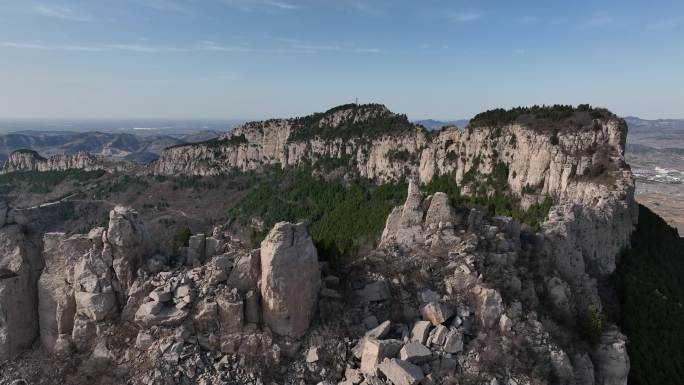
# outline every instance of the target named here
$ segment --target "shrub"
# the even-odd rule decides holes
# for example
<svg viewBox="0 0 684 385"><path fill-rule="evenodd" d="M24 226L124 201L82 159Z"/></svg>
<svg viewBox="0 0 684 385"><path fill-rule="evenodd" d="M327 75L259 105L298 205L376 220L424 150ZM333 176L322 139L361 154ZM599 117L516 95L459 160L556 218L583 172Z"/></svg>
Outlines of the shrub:
<svg viewBox="0 0 684 385"><path fill-rule="evenodd" d="M405 162L414 161L415 159L415 155L411 153L407 150L405 149L401 149L403 150L390 150L387 155L387 158L392 162Z"/></svg>
<svg viewBox="0 0 684 385"><path fill-rule="evenodd" d="M188 227L184 227L179 229L174 236L172 246L173 250L177 250L183 247L187 247L189 244L189 239L191 235L191 231Z"/></svg>
<svg viewBox="0 0 684 385"><path fill-rule="evenodd" d="M508 216L520 222L525 223L538 230L541 224L545 220L552 205L552 201L547 197L543 202L533 204L526 210L521 209L518 198L512 195L508 187L504 184L508 174L508 168L503 164L496 165L493 174L486 177L481 176L485 182L477 186L474 194L469 196L463 195L453 176L449 175L436 176L428 183L423 186L424 191L429 194L442 191L448 195L450 203L455 206L477 207L484 208L490 216L499 215ZM497 188L491 196L486 191L493 188Z"/></svg>
<svg viewBox="0 0 684 385"><path fill-rule="evenodd" d="M509 145L512 149L516 149L517 147L517 139L516 135L513 134L509 140Z"/></svg>
<svg viewBox="0 0 684 385"><path fill-rule="evenodd" d="M227 144L232 145L246 144L248 141L244 134L239 134L241 135L233 135L229 137L226 141Z"/></svg>
<svg viewBox="0 0 684 385"><path fill-rule="evenodd" d="M405 115L397 115L389 113L376 104L360 105L351 104L336 107L324 113L310 115L292 120L294 129L288 140L295 141L305 141L317 137L324 139L374 138L388 134L395 134L412 131L416 128ZM324 117L338 111L350 109L352 114L366 112L370 109L376 109L368 118L356 120L352 117L342 122L337 127L329 127L321 123Z"/></svg>
<svg viewBox="0 0 684 385"><path fill-rule="evenodd" d="M554 129L550 138L550 143L555 146L556 146L559 144L558 131L557 129Z"/></svg>
<svg viewBox="0 0 684 385"><path fill-rule="evenodd" d="M585 311L580 320L579 324L581 329L580 331L585 340L592 346L597 346L600 341L601 336L603 332L603 315L600 309L595 304L590 304Z"/></svg>

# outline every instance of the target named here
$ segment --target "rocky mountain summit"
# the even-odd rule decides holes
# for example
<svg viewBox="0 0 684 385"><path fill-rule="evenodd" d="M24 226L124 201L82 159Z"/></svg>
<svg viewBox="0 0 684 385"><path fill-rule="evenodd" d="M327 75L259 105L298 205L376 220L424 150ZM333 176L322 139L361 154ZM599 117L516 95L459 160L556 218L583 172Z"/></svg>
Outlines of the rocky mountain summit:
<svg viewBox="0 0 684 385"><path fill-rule="evenodd" d="M0 355L1 383L130 384L310 384L378 385L455 384L626 384L630 368L626 339L611 317L611 276L637 222L633 176L624 161L626 125L612 114L586 106L495 110L476 116L464 131L452 127L431 133L378 105L347 105L307 117L245 124L218 140L171 148L142 173L196 176L277 168L302 170L332 178L359 178L378 184L408 179L406 202L390 211L378 243L357 256L335 261L322 259L305 223L276 222L256 249L236 237L228 222L174 243L174 252L165 254L136 211L120 205L111 210L107 221L84 234L40 233L16 210L5 209L0 234ZM74 160L48 160L27 152L16 154L12 169L50 169L98 167L86 155ZM539 207L547 203L548 213L536 226L494 213L497 206ZM429 182L443 179L459 187L461 196L495 207L466 207L449 191L422 192Z"/></svg>

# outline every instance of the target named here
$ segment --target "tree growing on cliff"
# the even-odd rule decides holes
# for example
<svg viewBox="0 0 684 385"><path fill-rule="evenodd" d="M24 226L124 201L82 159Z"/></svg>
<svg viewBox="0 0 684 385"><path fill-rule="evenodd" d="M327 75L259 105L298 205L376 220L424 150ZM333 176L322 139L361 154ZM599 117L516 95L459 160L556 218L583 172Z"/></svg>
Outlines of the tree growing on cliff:
<svg viewBox="0 0 684 385"><path fill-rule="evenodd" d="M597 346L600 341L603 330L604 319L601 310L595 304L590 304L585 311L580 320L580 324L581 332L586 341L592 346Z"/></svg>

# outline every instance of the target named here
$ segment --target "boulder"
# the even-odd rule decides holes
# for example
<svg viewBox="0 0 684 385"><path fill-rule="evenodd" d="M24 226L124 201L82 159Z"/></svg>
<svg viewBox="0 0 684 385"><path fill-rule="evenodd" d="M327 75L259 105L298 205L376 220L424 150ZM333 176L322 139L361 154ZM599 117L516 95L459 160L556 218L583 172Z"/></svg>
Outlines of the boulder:
<svg viewBox="0 0 684 385"><path fill-rule="evenodd" d="M211 331L215 330L218 326L218 306L216 302L212 302L205 300L197 302L193 318L193 320L195 327L198 331Z"/></svg>
<svg viewBox="0 0 684 385"><path fill-rule="evenodd" d="M448 332L448 328L442 325L438 325L430 334L431 334L428 340L428 345L433 346L443 346L446 341L446 339Z"/></svg>
<svg viewBox="0 0 684 385"><path fill-rule="evenodd" d="M402 347L400 351L400 359L415 364L419 364L430 361L432 359L433 355L431 351L421 343L417 342L409 342Z"/></svg>
<svg viewBox="0 0 684 385"><path fill-rule="evenodd" d="M227 281L230 273L233 267L233 258L228 255L222 254L223 255L218 255L212 258L208 264L207 262L207 282L211 285L217 285ZM256 280L254 280L255 283L254 288L256 288Z"/></svg>
<svg viewBox="0 0 684 385"><path fill-rule="evenodd" d="M316 250L304 224L294 224L282 222L275 225L271 231L261 244L261 278L260 285L264 323L274 332L279 335L299 338L306 332L316 309L317 298L321 284L320 272Z"/></svg>
<svg viewBox="0 0 684 385"><path fill-rule="evenodd" d="M140 326L144 328L149 328L153 326L162 326L171 327L180 325L184 321L188 314L187 309L179 309L174 306L166 306L159 302L151 301L142 304L135 315L134 321Z"/></svg>
<svg viewBox="0 0 684 385"><path fill-rule="evenodd" d="M319 360L319 348L317 347L311 347L307 351L305 359L307 363L311 363L318 362Z"/></svg>
<svg viewBox="0 0 684 385"><path fill-rule="evenodd" d="M260 252L258 249L242 255L238 258L228 278L227 282L228 286L236 288L244 293L258 288L261 271L261 257Z"/></svg>
<svg viewBox="0 0 684 385"><path fill-rule="evenodd" d="M117 302L116 297L113 291L105 293L96 293L76 292L75 295L76 309L78 314L85 316L91 320L98 322L104 320L117 311Z"/></svg>
<svg viewBox="0 0 684 385"><path fill-rule="evenodd" d="M381 339L383 339L389 333L391 326L391 321L387 320L382 323L374 328L368 331L365 335L366 338Z"/></svg>
<svg viewBox="0 0 684 385"><path fill-rule="evenodd" d="M457 329L450 329L446 336L445 342L443 348L444 352L454 354L463 351L463 334Z"/></svg>
<svg viewBox="0 0 684 385"><path fill-rule="evenodd" d="M475 291L478 299L478 303L477 314L479 319L486 328L490 328L498 323L501 315L504 311L502 298L498 291L482 287L476 287Z"/></svg>
<svg viewBox="0 0 684 385"><path fill-rule="evenodd" d="M357 295L365 302L377 302L386 300L391 298L391 294L388 286L385 281L378 281L367 284L362 290L357 291Z"/></svg>
<svg viewBox="0 0 684 385"><path fill-rule="evenodd" d="M159 287L155 289L150 293L150 298L155 302L159 302L163 303L171 301L173 297L171 294L171 290L169 288Z"/></svg>
<svg viewBox="0 0 684 385"><path fill-rule="evenodd" d="M431 325L431 321L417 321L412 328L410 337L411 341L415 341L422 344L426 343L430 331Z"/></svg>
<svg viewBox="0 0 684 385"><path fill-rule="evenodd" d="M361 361L360 370L365 374L375 375L376 373L377 366L383 359L395 357L399 352L402 346L401 340L382 340L368 339L363 345L363 351L361 357Z"/></svg>
<svg viewBox="0 0 684 385"><path fill-rule="evenodd" d="M150 348L154 342L154 337L153 339L152 335L145 331L140 330L142 331L139 331L136 338L135 347L138 349L142 350L146 350Z"/></svg>
<svg viewBox="0 0 684 385"><path fill-rule="evenodd" d="M198 266L202 264L205 260L206 244L206 239L204 234L197 234L190 237L188 241L188 248L187 255L186 264L190 266Z"/></svg>
<svg viewBox="0 0 684 385"><path fill-rule="evenodd" d="M222 241L213 236L209 237L206 237L205 242L205 249L204 256L205 254L205 259L209 259L214 257L222 248Z"/></svg>
<svg viewBox="0 0 684 385"><path fill-rule="evenodd" d="M217 293L215 298L218 310L218 321L220 330L222 334L233 334L241 331L244 323L244 302L236 290L230 291L226 288L225 288Z"/></svg>
<svg viewBox="0 0 684 385"><path fill-rule="evenodd" d="M362 377L359 370L358 369L346 368L345 371L345 381L351 385L356 385L361 383L362 379Z"/></svg>
<svg viewBox="0 0 684 385"><path fill-rule="evenodd" d="M429 321L435 326L439 325L443 323L453 315L453 311L446 304L439 302L432 302L425 305L421 308L421 314L425 320Z"/></svg>
<svg viewBox="0 0 684 385"><path fill-rule="evenodd" d="M395 359L385 360L379 365L379 370L395 385L417 385L423 380L424 375L420 367L406 361Z"/></svg>

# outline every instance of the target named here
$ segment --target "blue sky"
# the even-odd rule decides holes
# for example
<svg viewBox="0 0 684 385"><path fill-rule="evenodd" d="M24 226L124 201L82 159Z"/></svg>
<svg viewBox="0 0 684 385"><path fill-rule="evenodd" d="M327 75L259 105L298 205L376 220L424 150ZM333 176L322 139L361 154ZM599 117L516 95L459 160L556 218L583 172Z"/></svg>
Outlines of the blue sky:
<svg viewBox="0 0 684 385"><path fill-rule="evenodd" d="M489 108L531 104L588 103L604 106L622 115L636 115L647 118L684 118L684 0L539 1L477 0L465 1L335 0L0 0L0 118L119 118L142 117L167 118L260 118L301 115L351 101L379 102L412 118L464 118Z"/></svg>

